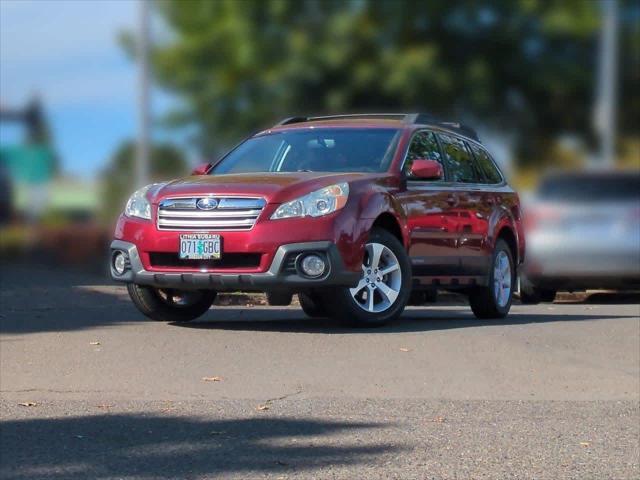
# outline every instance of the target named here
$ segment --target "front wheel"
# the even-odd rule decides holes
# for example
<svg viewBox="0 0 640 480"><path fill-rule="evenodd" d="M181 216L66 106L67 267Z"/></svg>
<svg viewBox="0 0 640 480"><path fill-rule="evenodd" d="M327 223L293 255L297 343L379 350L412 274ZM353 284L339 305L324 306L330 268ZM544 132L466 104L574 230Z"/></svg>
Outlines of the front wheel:
<svg viewBox="0 0 640 480"><path fill-rule="evenodd" d="M152 287L133 284L127 284L127 289L131 299L138 310L146 316L156 321L175 322L187 322L199 317L208 311L216 297L216 292L208 290L190 290L160 289Z"/></svg>
<svg viewBox="0 0 640 480"><path fill-rule="evenodd" d="M490 270L488 285L477 289L471 292L469 298L471 308L476 317L481 319L504 318L510 310L516 276L515 268L511 251L506 242L500 238L496 243L492 259L492 266Z"/></svg>
<svg viewBox="0 0 640 480"><path fill-rule="evenodd" d="M357 286L353 288L344 287L328 290L324 295L324 304L331 316L342 322L355 327L372 327L381 326L399 317L407 304L411 291L411 267L409 259L402 243L388 231L381 229L373 229L366 244L362 268L362 276Z"/></svg>

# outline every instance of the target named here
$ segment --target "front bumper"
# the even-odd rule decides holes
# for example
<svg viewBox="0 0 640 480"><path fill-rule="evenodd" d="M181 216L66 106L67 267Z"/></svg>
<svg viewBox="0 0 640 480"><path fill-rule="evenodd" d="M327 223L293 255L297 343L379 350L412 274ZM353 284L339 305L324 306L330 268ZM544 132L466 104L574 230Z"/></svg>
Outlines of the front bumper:
<svg viewBox="0 0 640 480"><path fill-rule="evenodd" d="M278 248L267 272L251 273L167 272L149 271L144 268L136 244L115 239L111 245L111 259L116 251L123 251L128 257L127 270L120 276L114 271L112 262L110 261L112 279L119 282L132 283L160 288L194 289L265 291L301 289L328 286L339 286L352 287L356 286L361 276L360 272L353 272L346 269L338 249L334 243L327 241L306 242L282 245ZM323 254L328 263L328 271L319 278L309 278L302 275L295 267L295 262L291 262L291 257L310 252Z"/></svg>

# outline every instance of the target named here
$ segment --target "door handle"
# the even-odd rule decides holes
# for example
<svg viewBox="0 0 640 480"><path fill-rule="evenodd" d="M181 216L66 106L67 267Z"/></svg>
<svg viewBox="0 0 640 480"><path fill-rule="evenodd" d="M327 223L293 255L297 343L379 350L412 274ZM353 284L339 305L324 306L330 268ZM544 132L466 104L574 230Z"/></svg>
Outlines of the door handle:
<svg viewBox="0 0 640 480"><path fill-rule="evenodd" d="M451 194L447 197L447 199L446 201L448 205L453 206L457 204L458 203L458 199L456 195Z"/></svg>

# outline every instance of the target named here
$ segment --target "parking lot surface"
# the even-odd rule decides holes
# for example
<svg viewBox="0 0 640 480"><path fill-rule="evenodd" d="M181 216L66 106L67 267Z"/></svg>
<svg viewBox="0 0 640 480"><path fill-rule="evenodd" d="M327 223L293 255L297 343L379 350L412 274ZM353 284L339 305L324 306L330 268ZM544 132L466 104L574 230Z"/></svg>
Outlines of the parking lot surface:
<svg viewBox="0 0 640 480"><path fill-rule="evenodd" d="M59 478L442 478L631 479L640 476L640 308L637 298L600 297L589 301L513 307L510 317L501 321L476 320L464 303L448 301L434 306L408 308L400 321L382 329L349 330L327 320L310 320L297 308L214 306L204 318L188 324L164 324L145 320L132 306L124 289L96 276L40 267L2 266L0 297L0 477L8 479Z"/></svg>

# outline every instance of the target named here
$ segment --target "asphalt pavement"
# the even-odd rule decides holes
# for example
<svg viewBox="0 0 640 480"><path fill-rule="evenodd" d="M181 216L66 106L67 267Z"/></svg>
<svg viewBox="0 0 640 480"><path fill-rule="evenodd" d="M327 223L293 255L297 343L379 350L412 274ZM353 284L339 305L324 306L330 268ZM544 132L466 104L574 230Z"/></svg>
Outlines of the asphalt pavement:
<svg viewBox="0 0 640 480"><path fill-rule="evenodd" d="M292 478L547 479L634 479L640 477L640 307L637 297L602 296L587 302L569 302L531 306L514 305L511 315L503 321L476 320L462 301L407 309L400 321L388 327L368 330L347 329L329 320L310 320L298 308L215 306L200 320L186 324L166 324L145 320L131 304L124 289L99 276L28 265L2 265L0 277L0 479Z"/></svg>

